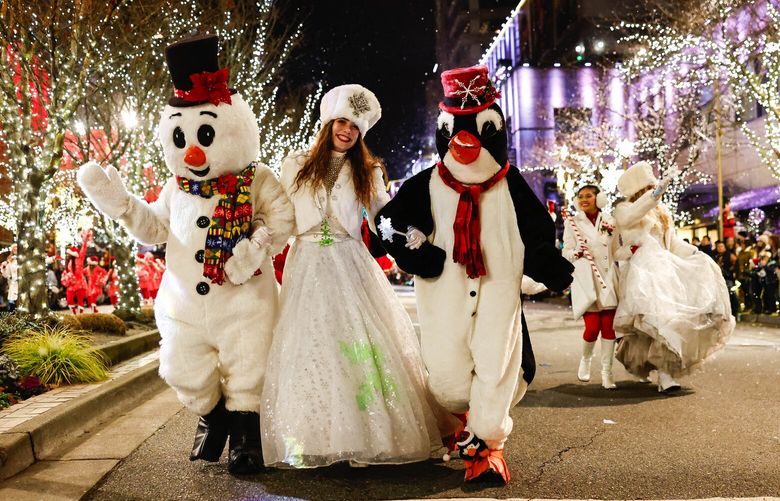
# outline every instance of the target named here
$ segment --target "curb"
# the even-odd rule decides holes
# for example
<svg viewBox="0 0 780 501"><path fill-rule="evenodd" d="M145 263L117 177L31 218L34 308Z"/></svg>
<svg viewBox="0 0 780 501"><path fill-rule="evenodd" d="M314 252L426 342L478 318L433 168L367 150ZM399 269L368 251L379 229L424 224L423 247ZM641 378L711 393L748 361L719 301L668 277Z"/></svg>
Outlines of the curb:
<svg viewBox="0 0 780 501"><path fill-rule="evenodd" d="M165 387L165 383L158 375L159 362L155 361L117 378L84 395L15 427L12 432L0 434L0 480L10 477L22 471L37 461L46 459L64 445L101 424L128 410Z"/></svg>
<svg viewBox="0 0 780 501"><path fill-rule="evenodd" d="M104 356L106 361L107 365L112 366L157 348L160 340L160 334L156 328L151 330L124 337L97 347L96 351Z"/></svg>

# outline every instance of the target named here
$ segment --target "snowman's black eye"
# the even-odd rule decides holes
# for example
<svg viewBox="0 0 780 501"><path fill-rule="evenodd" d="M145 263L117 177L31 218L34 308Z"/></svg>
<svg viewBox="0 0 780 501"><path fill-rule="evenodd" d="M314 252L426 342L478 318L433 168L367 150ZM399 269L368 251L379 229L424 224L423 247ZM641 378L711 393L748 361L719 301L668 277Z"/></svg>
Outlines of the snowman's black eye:
<svg viewBox="0 0 780 501"><path fill-rule="evenodd" d="M215 131L213 127L207 124L204 124L199 127L197 134L198 140L201 145L207 147L211 145L214 139L215 135Z"/></svg>
<svg viewBox="0 0 780 501"><path fill-rule="evenodd" d="M494 135L498 132L495 124L491 121L488 121L483 124L480 134L481 136L486 138Z"/></svg>
<svg viewBox="0 0 780 501"><path fill-rule="evenodd" d="M176 146L181 149L186 146L186 141L184 133L181 128L177 126L173 132L173 141Z"/></svg>

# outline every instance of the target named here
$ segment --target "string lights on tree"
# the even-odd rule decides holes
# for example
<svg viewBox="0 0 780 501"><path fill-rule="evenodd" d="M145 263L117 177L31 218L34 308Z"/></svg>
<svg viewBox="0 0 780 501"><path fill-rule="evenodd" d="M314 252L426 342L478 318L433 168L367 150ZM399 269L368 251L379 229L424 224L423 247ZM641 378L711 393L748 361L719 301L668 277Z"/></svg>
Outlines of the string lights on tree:
<svg viewBox="0 0 780 501"><path fill-rule="evenodd" d="M75 168L89 159L118 167L130 191L150 201L155 199L161 183L169 176L155 135L160 113L171 91L168 73L161 70L165 45L199 29L220 35L223 45L222 64L234 70L231 80L254 109L260 126L262 147L259 160L275 168L289 151L306 147L314 133L313 112L322 90L321 86L279 103L279 73L301 34L301 24L287 26L278 23L280 10L271 0L214 5L194 1L133 0L125 2L92 2L69 0L58 3L56 16L48 3L9 0L0 11L0 39L4 64L0 76L0 139L6 147L6 156L0 162L12 182L13 192L0 199L0 224L13 229L19 244L20 284L19 308L41 316L48 313L44 281L46 229L69 231L87 202L72 203L82 195L76 187L63 188L55 177L60 170ZM119 308L136 312L140 305L134 259L136 243L121 226L95 216L96 229L110 239L120 279Z"/></svg>

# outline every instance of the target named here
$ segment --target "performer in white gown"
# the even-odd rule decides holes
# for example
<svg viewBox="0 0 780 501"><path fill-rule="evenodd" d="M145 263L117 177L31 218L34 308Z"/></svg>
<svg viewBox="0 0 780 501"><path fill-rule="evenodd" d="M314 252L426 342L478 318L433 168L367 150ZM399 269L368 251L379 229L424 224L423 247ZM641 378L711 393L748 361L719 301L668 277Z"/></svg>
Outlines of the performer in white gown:
<svg viewBox="0 0 780 501"><path fill-rule="evenodd" d="M435 411L441 416L442 431L452 434L459 422L435 405L427 390L419 344L412 323L376 261L372 258L361 237L362 210L366 209L372 222L377 211L389 200L381 168L363 142L364 135L380 116L380 106L374 94L357 84L333 88L323 98L321 110L322 129L311 151L294 153L283 161L281 182L295 208L296 238L286 259L281 296L281 312L270 353L263 396L262 428L265 465L311 468L348 460L352 466L401 463L428 459L434 453L441 454L442 442Z"/></svg>
<svg viewBox="0 0 780 501"><path fill-rule="evenodd" d="M641 378L646 378L652 370L657 370L659 391L668 392L681 389L675 378L689 374L724 345L735 326L725 282L717 265L713 260L677 236L670 213L660 200L671 178L657 182L649 163L640 162L624 172L618 182L618 188L625 200L617 204L614 215L621 244L615 258L624 262L620 274L620 297L614 323L615 330L622 336L616 356L629 372Z"/></svg>

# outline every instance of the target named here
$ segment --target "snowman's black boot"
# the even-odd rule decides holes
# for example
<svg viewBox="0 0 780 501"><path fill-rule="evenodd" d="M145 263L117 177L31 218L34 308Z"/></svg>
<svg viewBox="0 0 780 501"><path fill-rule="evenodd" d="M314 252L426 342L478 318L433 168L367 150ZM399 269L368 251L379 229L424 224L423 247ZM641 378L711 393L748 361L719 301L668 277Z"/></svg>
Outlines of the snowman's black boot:
<svg viewBox="0 0 780 501"><path fill-rule="evenodd" d="M194 461L199 459L212 462L218 462L223 451L228 437L229 429L229 413L226 408L224 398L221 398L215 407L208 414L201 416L198 422L193 447L190 456L190 460Z"/></svg>
<svg viewBox="0 0 780 501"><path fill-rule="evenodd" d="M260 427L259 414L252 412L230 411L230 431L228 472L235 475L243 475L257 473L264 470L260 433Z"/></svg>

